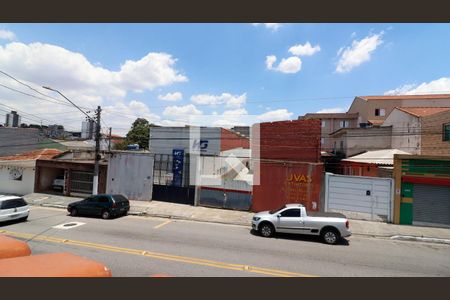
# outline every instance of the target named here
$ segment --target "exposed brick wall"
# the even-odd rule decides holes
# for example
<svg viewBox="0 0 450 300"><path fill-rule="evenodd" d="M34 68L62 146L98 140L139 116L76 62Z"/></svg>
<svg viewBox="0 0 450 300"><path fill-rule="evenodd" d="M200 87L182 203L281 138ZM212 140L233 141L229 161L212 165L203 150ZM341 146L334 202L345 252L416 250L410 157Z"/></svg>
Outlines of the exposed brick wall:
<svg viewBox="0 0 450 300"><path fill-rule="evenodd" d="M250 148L249 141L249 139L234 132L227 129L222 128L221 131L221 138L220 151L224 151L240 147L248 149Z"/></svg>
<svg viewBox="0 0 450 300"><path fill-rule="evenodd" d="M422 118L421 127L421 155L441 155L450 156L450 141L443 141L443 124L450 123L450 111L446 111L441 113L436 114L425 117Z"/></svg>
<svg viewBox="0 0 450 300"><path fill-rule="evenodd" d="M311 120L299 120L261 123L259 124L260 136L260 141L259 145L252 139L252 149L259 150L261 159L285 160L303 162L320 162L320 156L321 121L316 119ZM253 126L252 130L257 130L257 126Z"/></svg>
<svg viewBox="0 0 450 300"><path fill-rule="evenodd" d="M340 174L345 175L358 176L379 177L379 170L377 164L363 163L345 161L341 161L340 164Z"/></svg>

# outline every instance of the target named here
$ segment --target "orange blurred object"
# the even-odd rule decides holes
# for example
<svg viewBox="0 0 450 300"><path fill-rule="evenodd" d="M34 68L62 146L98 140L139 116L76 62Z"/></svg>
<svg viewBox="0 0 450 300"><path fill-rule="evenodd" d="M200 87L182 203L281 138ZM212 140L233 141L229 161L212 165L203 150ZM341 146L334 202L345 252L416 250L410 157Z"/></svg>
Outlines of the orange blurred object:
<svg viewBox="0 0 450 300"><path fill-rule="evenodd" d="M10 258L0 259L0 277L111 277L112 275L110 270L105 266L99 263L82 257L67 253L56 253L52 254L47 254Z"/></svg>
<svg viewBox="0 0 450 300"><path fill-rule="evenodd" d="M30 249L26 242L22 242L22 241L5 236L0 234L0 259L12 258L17 257L28 256L32 253Z"/></svg>

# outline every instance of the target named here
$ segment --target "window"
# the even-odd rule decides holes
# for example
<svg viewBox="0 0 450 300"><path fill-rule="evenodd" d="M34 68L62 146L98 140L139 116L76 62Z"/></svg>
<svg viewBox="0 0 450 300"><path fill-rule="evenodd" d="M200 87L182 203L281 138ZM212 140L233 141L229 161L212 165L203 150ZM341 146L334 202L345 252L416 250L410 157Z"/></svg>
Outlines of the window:
<svg viewBox="0 0 450 300"><path fill-rule="evenodd" d="M106 197L99 197L98 200L99 203L108 203L109 201L110 200Z"/></svg>
<svg viewBox="0 0 450 300"><path fill-rule="evenodd" d="M326 121L324 120L321 121L321 126L322 128L326 127Z"/></svg>
<svg viewBox="0 0 450 300"><path fill-rule="evenodd" d="M343 128L347 128L349 125L349 121L345 120L341 121L340 122L340 127Z"/></svg>
<svg viewBox="0 0 450 300"><path fill-rule="evenodd" d="M376 110L375 108L375 116L385 116L385 109L381 109L377 108Z"/></svg>
<svg viewBox="0 0 450 300"><path fill-rule="evenodd" d="M282 208L283 210L286 206L284 204L283 206L278 208L274 210L269 211L270 214L273 214L281 210Z"/></svg>
<svg viewBox="0 0 450 300"><path fill-rule="evenodd" d="M324 138L321 138L321 145L325 144L324 143Z"/></svg>
<svg viewBox="0 0 450 300"><path fill-rule="evenodd" d="M1 209L10 209L18 207L26 206L28 204L21 198L17 199L15 199L7 200L3 201L1 205Z"/></svg>
<svg viewBox="0 0 450 300"><path fill-rule="evenodd" d="M286 210L281 213L281 217L300 217L300 209L288 209Z"/></svg>
<svg viewBox="0 0 450 300"><path fill-rule="evenodd" d="M450 141L450 123L446 124L444 124L443 127L443 141Z"/></svg>

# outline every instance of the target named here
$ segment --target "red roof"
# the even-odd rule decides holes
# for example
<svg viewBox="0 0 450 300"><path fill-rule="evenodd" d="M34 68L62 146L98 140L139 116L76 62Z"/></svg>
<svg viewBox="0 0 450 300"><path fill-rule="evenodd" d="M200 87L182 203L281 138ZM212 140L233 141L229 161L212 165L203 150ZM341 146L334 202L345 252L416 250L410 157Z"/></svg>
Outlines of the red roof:
<svg viewBox="0 0 450 300"><path fill-rule="evenodd" d="M430 99L428 100L439 99L450 99L450 94L426 94L422 95L392 95L372 96L357 96L365 100L415 100L415 99L419 100L423 100Z"/></svg>
<svg viewBox="0 0 450 300"><path fill-rule="evenodd" d="M39 149L41 150L37 150L23 153L10 156L0 157L0 160L8 160L12 161L23 160L29 160L46 159L50 159L54 157L56 155L62 153L62 151L55 149Z"/></svg>
<svg viewBox="0 0 450 300"><path fill-rule="evenodd" d="M425 116L434 115L434 114L450 110L450 107L396 107L396 109L400 110L407 113L417 117L421 117Z"/></svg>

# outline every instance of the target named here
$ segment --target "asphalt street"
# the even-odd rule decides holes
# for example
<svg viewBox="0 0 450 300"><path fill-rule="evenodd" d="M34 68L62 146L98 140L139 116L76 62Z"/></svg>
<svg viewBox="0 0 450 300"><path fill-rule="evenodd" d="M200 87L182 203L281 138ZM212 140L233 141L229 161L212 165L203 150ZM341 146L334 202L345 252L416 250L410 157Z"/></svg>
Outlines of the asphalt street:
<svg viewBox="0 0 450 300"><path fill-rule="evenodd" d="M99 261L110 268L114 276L152 276L156 274L164 274L177 277L214 276L228 277L251 276L450 276L450 246L434 244L352 236L337 245L325 245L318 238L289 235L281 235L268 239L252 234L249 227L156 218L129 216L108 220L92 217L70 217L65 210L49 208L32 207L29 219L25 222L0 225L0 232L28 241L33 254L60 252L68 252ZM78 222L76 226L53 226Z"/></svg>

